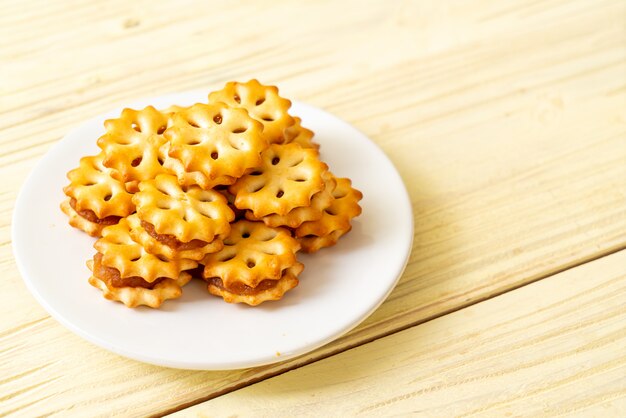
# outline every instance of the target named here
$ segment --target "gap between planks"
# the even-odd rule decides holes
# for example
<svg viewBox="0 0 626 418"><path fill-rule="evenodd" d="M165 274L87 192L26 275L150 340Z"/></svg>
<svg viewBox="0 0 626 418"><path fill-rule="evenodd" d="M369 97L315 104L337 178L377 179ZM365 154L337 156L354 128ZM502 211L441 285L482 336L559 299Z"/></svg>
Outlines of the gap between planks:
<svg viewBox="0 0 626 418"><path fill-rule="evenodd" d="M175 413L196 405L260 382L283 374L317 362L333 356L372 342L406 330L444 316L464 309L487 300L491 299L551 277L566 271L625 250L626 250L626 244L619 245L551 270L543 274L529 280L523 283L475 300L441 312L398 327L391 330L363 340L355 344L350 344L324 354L318 357L296 364L292 368L275 371L226 388L216 393L187 402L151 415L151 417L160 417Z"/></svg>

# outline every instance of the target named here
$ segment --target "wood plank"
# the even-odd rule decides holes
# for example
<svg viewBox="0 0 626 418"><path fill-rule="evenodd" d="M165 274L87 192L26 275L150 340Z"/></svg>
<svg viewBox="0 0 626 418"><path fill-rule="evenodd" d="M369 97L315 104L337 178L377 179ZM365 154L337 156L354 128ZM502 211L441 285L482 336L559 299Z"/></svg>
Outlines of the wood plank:
<svg viewBox="0 0 626 418"><path fill-rule="evenodd" d="M176 413L171 417L350 416L552 416L567 414L590 416L625 416L626 407L626 251L621 251L451 314L395 334Z"/></svg>
<svg viewBox="0 0 626 418"><path fill-rule="evenodd" d="M7 14L0 38L16 40L0 49L0 278L4 291L0 293L0 414L15 410L27 415L55 412L62 415L149 413L212 397L433 318L626 246L626 61L624 3L580 1L543 3L474 1L458 3L381 3L366 8L357 0L341 2L289 3L221 4L217 14L212 5L199 2L181 8L178 3L86 2L75 9L24 7ZM9 243L12 206L19 187L37 159L72 126L89 117L142 96L196 88L215 88L230 79L245 79L253 76L278 84L287 96L326 108L363 130L383 148L404 176L415 210L415 247L404 277L387 302L358 329L328 346L300 358L272 366L229 372L190 372L148 366L110 354L79 339L47 316L26 291L15 267Z"/></svg>

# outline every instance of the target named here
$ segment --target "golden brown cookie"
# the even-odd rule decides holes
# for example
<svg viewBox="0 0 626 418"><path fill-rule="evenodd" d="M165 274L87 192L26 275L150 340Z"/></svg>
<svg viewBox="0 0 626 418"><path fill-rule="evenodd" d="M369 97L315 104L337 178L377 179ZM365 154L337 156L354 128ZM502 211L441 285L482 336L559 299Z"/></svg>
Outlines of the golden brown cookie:
<svg viewBox="0 0 626 418"><path fill-rule="evenodd" d="M119 271L113 268L102 266L102 253L97 253L94 257L94 259L87 262L88 268L92 271L92 275L89 279L89 283L103 292L103 295L106 299L123 302L127 307L136 307L140 305L145 305L154 308L158 308L165 300L179 298L182 294L182 287L192 278L187 272L182 272L176 280L167 278L160 278L151 283L147 282L140 277L133 277L121 279Z"/></svg>
<svg viewBox="0 0 626 418"><path fill-rule="evenodd" d="M234 215L223 195L213 190L205 190L197 186L181 187L174 175L159 175L155 179L141 182L139 186L140 190L133 197L137 210L138 219L130 223L131 235L135 241L141 243L148 252L170 258L188 258L200 261L206 254L220 250L223 246L221 241L230 231L230 222L234 220Z"/></svg>
<svg viewBox="0 0 626 418"><path fill-rule="evenodd" d="M111 177L111 170L103 166L103 154L81 158L78 168L72 170L67 174L70 184L64 188L64 192L69 198L61 204L61 209L70 217L69 224L86 232L91 236L98 237L105 226L116 224L120 219L134 212L135 208L132 202L132 195L126 191L123 183Z"/></svg>
<svg viewBox="0 0 626 418"><path fill-rule="evenodd" d="M219 184L231 184L247 171L260 165L261 159L260 155L268 146L267 142L261 135L263 127L259 122L249 117L244 109L231 108L222 103L208 105L198 104L174 114L172 127L167 130L165 136L171 141L166 150L167 156L173 161L164 161L164 164L175 172L180 183L186 185L196 184L205 189L209 189Z"/></svg>
<svg viewBox="0 0 626 418"><path fill-rule="evenodd" d="M235 201L235 206L241 209L250 209L255 217L259 218L272 214L285 215L295 208L305 206L310 206L311 197L322 190L324 186L323 174L329 167L318 159L315 150L302 148L297 144L289 144L285 145L273 144L262 154L262 164L255 170L239 179L236 183L229 187L229 191L236 196Z"/></svg>
<svg viewBox="0 0 626 418"><path fill-rule="evenodd" d="M153 178L159 174L169 172L163 166L163 161L159 154L159 150L167 141L163 134L171 123L171 113L162 113L150 105L142 110L124 109L120 117L105 121L106 133L98 139L97 143L104 155L103 165L113 169L113 176L130 185L136 185L140 181Z"/></svg>
<svg viewBox="0 0 626 418"><path fill-rule="evenodd" d="M267 279L262 281L255 287L250 287L237 282L229 288L225 287L221 279L217 277L212 277L208 279L208 290L211 294L222 297L227 303L244 303L253 306L255 306L266 301L281 299L284 294L291 289L297 286L299 282L297 277L301 272L304 266L300 262L295 265L286 269L278 280L271 280Z"/></svg>
<svg viewBox="0 0 626 418"><path fill-rule="evenodd" d="M270 228L260 222L251 222L244 219L232 224L230 235L224 239L224 247L221 251L207 255L202 262L205 266L204 275L206 279L216 277L220 279L226 289L230 289L241 284L250 287L256 287L264 280L277 280L281 278L284 270L297 264L296 253L299 249L299 244L291 235L288 230L281 228Z"/></svg>
<svg viewBox="0 0 626 418"><path fill-rule="evenodd" d="M245 211L246 218L253 221L262 221L267 225L271 227L278 227L285 226L291 228L297 228L304 222L317 220L321 219L324 209L328 208L334 199L332 193L336 185L336 181L333 175L328 170L322 174L325 186L323 190L315 194L311 199L310 206L297 207L293 209L285 215L271 214L257 219L251 211Z"/></svg>
<svg viewBox="0 0 626 418"><path fill-rule="evenodd" d="M131 238L129 221L134 222L133 218L138 216L134 214L126 218L122 218L117 225L110 226L103 229L101 238L94 244L94 248L102 254L102 265L116 269L122 279L130 277L139 277L147 282L151 283L162 277L176 280L182 271L197 267L197 262L187 259L169 259L163 256L150 254L138 243Z"/></svg>
<svg viewBox="0 0 626 418"><path fill-rule="evenodd" d="M295 230L295 234L301 244L304 251L309 253L317 251L324 247L335 245L338 239L351 230L351 219L361 214L361 207L357 204L362 198L362 193L356 189L352 188L350 179L346 178L336 178L336 186L332 193L334 198L330 206L325 209L321 219L314 221L305 222Z"/></svg>
<svg viewBox="0 0 626 418"><path fill-rule="evenodd" d="M285 129L293 125L294 121L292 117L288 114L288 110L291 106L291 102L287 99L281 97L278 93L278 88L274 86L267 86L260 84L255 78L245 83L235 82L228 82L223 89L219 91L213 92L209 95L209 103L216 103L221 102L235 108L241 108L246 109L250 116L263 124L263 135L269 143L279 143L284 140L283 133Z"/></svg>

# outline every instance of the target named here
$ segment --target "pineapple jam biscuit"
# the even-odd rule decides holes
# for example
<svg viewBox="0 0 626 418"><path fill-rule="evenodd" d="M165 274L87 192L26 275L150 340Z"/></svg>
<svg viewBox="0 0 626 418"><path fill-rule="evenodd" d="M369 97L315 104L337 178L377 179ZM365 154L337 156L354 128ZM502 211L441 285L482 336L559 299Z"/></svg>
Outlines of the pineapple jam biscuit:
<svg viewBox="0 0 626 418"><path fill-rule="evenodd" d="M197 262L189 259L169 259L163 256L150 254L138 243L131 238L130 231L130 223L134 222L137 215L133 214L127 218L122 218L117 225L110 226L103 229L101 238L94 244L94 248L102 254L102 265L117 269L122 279L130 277L139 277L149 283L153 282L162 277L176 280L182 271L191 269L197 266Z"/></svg>
<svg viewBox="0 0 626 418"><path fill-rule="evenodd" d="M251 117L263 124L263 135L269 143L280 143L284 141L283 133L285 129L294 124L294 119L288 114L288 110L291 106L291 102L287 99L281 97L278 93L278 88L274 86L266 86L259 83L255 78L245 83L235 82L228 82L223 89L219 91L210 93L208 97L209 103L214 103L221 102L235 108L242 108L246 110Z"/></svg>
<svg viewBox="0 0 626 418"><path fill-rule="evenodd" d="M221 279L214 277L208 279L208 289L209 293L223 298L223 300L229 303L243 303L251 306L255 306L267 301L281 299L284 294L298 285L299 282L297 277L304 268L303 264L299 263L286 269L278 280L273 280L267 279L262 281L255 287L250 287L237 282L230 288L225 288Z"/></svg>
<svg viewBox="0 0 626 418"><path fill-rule="evenodd" d="M231 108L222 103L210 104L197 104L173 115L173 124L164 134L171 142L164 149L163 156L169 157L170 161L164 161L167 167L175 172L180 183L184 185L198 185L204 189L209 189L221 184L231 184L248 170L256 168L261 162L260 154L268 147L267 141L262 137L262 125L250 117L244 109Z"/></svg>
<svg viewBox="0 0 626 418"><path fill-rule="evenodd" d="M325 186L323 190L312 196L310 206L297 207L293 209L285 215L270 214L261 218L256 218L250 210L245 212L246 218L253 221L263 221L267 226L274 227L284 226L295 229L300 226L303 222L317 220L321 219L324 209L328 208L334 199L332 193L336 185L336 181L333 175L328 170L322 174Z"/></svg>
<svg viewBox="0 0 626 418"><path fill-rule="evenodd" d="M190 281L191 277L188 273L182 272L176 280L167 278L159 278L151 283L147 282L140 277L131 277L121 280L119 271L113 268L102 266L102 253L97 253L92 260L87 261L88 268L92 271L92 275L89 279L89 283L102 291L104 297L109 300L119 301L132 308L142 305L148 306L152 308L158 308L166 300L179 298L182 294L182 287Z"/></svg>
<svg viewBox="0 0 626 418"><path fill-rule="evenodd" d="M150 105L142 110L124 109L120 117L105 121L106 133L97 140L97 144L102 150L105 157L102 164L113 169L113 176L130 185L129 191L133 191L139 181L150 179L159 174L169 172L163 166L164 162L159 153L160 149L167 141L163 134L171 123L171 113L162 113Z"/></svg>
<svg viewBox="0 0 626 418"><path fill-rule="evenodd" d="M62 211L68 215L70 225L82 230L92 236L99 237L103 228L109 225L114 225L123 217L127 216L135 211L135 207L132 201L132 195L126 191L123 183L111 177L111 170L103 166L103 154L81 158L78 168L72 170L66 174L71 183L63 189L68 198L61 205Z"/></svg>
<svg viewBox="0 0 626 418"><path fill-rule="evenodd" d="M336 244L339 238L351 230L351 219L361 214L361 207L357 204L362 198L362 193L356 189L352 188L350 179L346 178L336 178L336 186L332 193L334 199L330 206L324 210L322 218L316 221L305 222L295 230L295 235L302 246L303 251L310 253L315 252L322 248L331 246Z"/></svg>
<svg viewBox="0 0 626 418"><path fill-rule="evenodd" d="M186 258L200 261L206 254L220 250L223 246L222 240L230 231L230 222L234 220L234 214L223 195L213 190L205 190L197 186L181 187L174 175L158 175L156 179L144 181L139 184L140 191L133 196L133 201L137 207L137 218L129 218L131 237L145 248L148 252L170 258Z"/></svg>
<svg viewBox="0 0 626 418"><path fill-rule="evenodd" d="M232 289L242 285L255 288L264 280L278 280L282 277L284 270L299 264L296 258L296 253L300 247L297 241L293 238L288 230L281 228L270 228L260 222L251 222L244 219L233 224L230 235L224 239L224 247L221 251L207 255L201 263L205 265L204 278L208 280L215 277L221 280L224 289Z"/></svg>
<svg viewBox="0 0 626 418"><path fill-rule="evenodd" d="M297 144L289 144L285 145L273 144L262 154L262 163L260 167L236 181L228 190L235 195L235 206L241 209L250 209L255 218L259 218L271 214L285 215L297 207L310 206L311 197L322 190L324 186L322 174L328 170L328 166L320 161L315 150L303 148Z"/></svg>

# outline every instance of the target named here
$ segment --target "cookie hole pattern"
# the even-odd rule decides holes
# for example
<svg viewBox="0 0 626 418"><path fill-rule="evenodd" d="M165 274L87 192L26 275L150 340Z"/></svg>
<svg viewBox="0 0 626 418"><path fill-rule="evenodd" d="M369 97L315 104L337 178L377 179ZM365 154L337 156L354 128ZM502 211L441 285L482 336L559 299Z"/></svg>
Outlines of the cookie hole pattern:
<svg viewBox="0 0 626 418"><path fill-rule="evenodd" d="M239 96L237 95L236 94L233 98L236 103L240 104L241 102L241 100Z"/></svg>
<svg viewBox="0 0 626 418"><path fill-rule="evenodd" d="M161 186L157 186L157 190L163 194L168 196L170 195L169 192L162 187Z"/></svg>
<svg viewBox="0 0 626 418"><path fill-rule="evenodd" d="M244 238L245 239L250 237L250 233L246 232L242 234L242 238Z"/></svg>
<svg viewBox="0 0 626 418"><path fill-rule="evenodd" d="M274 232L272 232L267 234L262 237L259 238L259 241L265 242L270 241L275 238L277 234Z"/></svg>
<svg viewBox="0 0 626 418"><path fill-rule="evenodd" d="M237 128L232 131L232 133L236 134L243 133L247 131L247 128L245 127L239 127L241 128Z"/></svg>
<svg viewBox="0 0 626 418"><path fill-rule="evenodd" d="M229 255L219 260L219 261L224 262L226 262L232 260L237 255L233 254L231 255Z"/></svg>
<svg viewBox="0 0 626 418"><path fill-rule="evenodd" d="M133 262L137 262L136 261L140 260L141 257L140 256L138 257L133 258L129 261Z"/></svg>
<svg viewBox="0 0 626 418"><path fill-rule="evenodd" d="M218 152L212 152L211 155L210 155L213 160L217 160L219 156Z"/></svg>
<svg viewBox="0 0 626 418"><path fill-rule="evenodd" d="M276 195L277 198L279 198L283 197L284 193L284 191L280 190L279 190Z"/></svg>
<svg viewBox="0 0 626 418"><path fill-rule="evenodd" d="M255 171L251 173L248 175L254 176L258 176L262 174L264 174L260 171Z"/></svg>
<svg viewBox="0 0 626 418"><path fill-rule="evenodd" d="M259 99L255 102L255 105L258 106L265 102L265 98L261 98Z"/></svg>
<svg viewBox="0 0 626 418"><path fill-rule="evenodd" d="M134 130L138 132L142 132L140 127L137 123L133 122L132 125L131 125Z"/></svg>
<svg viewBox="0 0 626 418"><path fill-rule="evenodd" d="M248 268L254 268L256 264L254 261L250 260L248 260L246 264Z"/></svg>
<svg viewBox="0 0 626 418"><path fill-rule="evenodd" d="M200 127L196 122L192 120L189 120L187 121L189 125L195 128L200 128Z"/></svg>
<svg viewBox="0 0 626 418"><path fill-rule="evenodd" d="M276 165L280 162L280 158L278 157L274 157L271 162L272 165Z"/></svg>
<svg viewBox="0 0 626 418"><path fill-rule="evenodd" d="M290 164L290 167L295 167L301 164L304 160L304 158L300 158L299 160L295 161Z"/></svg>
<svg viewBox="0 0 626 418"><path fill-rule="evenodd" d="M131 165L132 167L136 167L140 165L142 161L142 157L138 157L133 160L132 159Z"/></svg>
<svg viewBox="0 0 626 418"><path fill-rule="evenodd" d="M220 114L218 114L213 117L214 124L215 123L219 125L222 123L222 115Z"/></svg>
<svg viewBox="0 0 626 418"><path fill-rule="evenodd" d="M164 133L166 129L166 126L160 126L157 131L157 134L160 135Z"/></svg>
<svg viewBox="0 0 626 418"><path fill-rule="evenodd" d="M340 190L335 189L335 193L333 193L333 197L336 199L341 199L347 196L347 192L343 191L338 191Z"/></svg>
<svg viewBox="0 0 626 418"><path fill-rule="evenodd" d="M268 115L265 115L261 117L261 119L267 122L271 122L275 120L274 119L272 116Z"/></svg>
<svg viewBox="0 0 626 418"><path fill-rule="evenodd" d="M329 208L328 208L324 210L325 213L332 216L336 216L338 214L335 211Z"/></svg>
<svg viewBox="0 0 626 418"><path fill-rule="evenodd" d="M109 194L104 197L104 201L108 201L113 197L111 196L113 195Z"/></svg>
<svg viewBox="0 0 626 418"><path fill-rule="evenodd" d="M172 208L168 202L157 202L157 206L159 209L168 210Z"/></svg>
<svg viewBox="0 0 626 418"><path fill-rule="evenodd" d="M160 261L165 262L169 262L169 260L165 257L161 255L158 255L156 256Z"/></svg>

